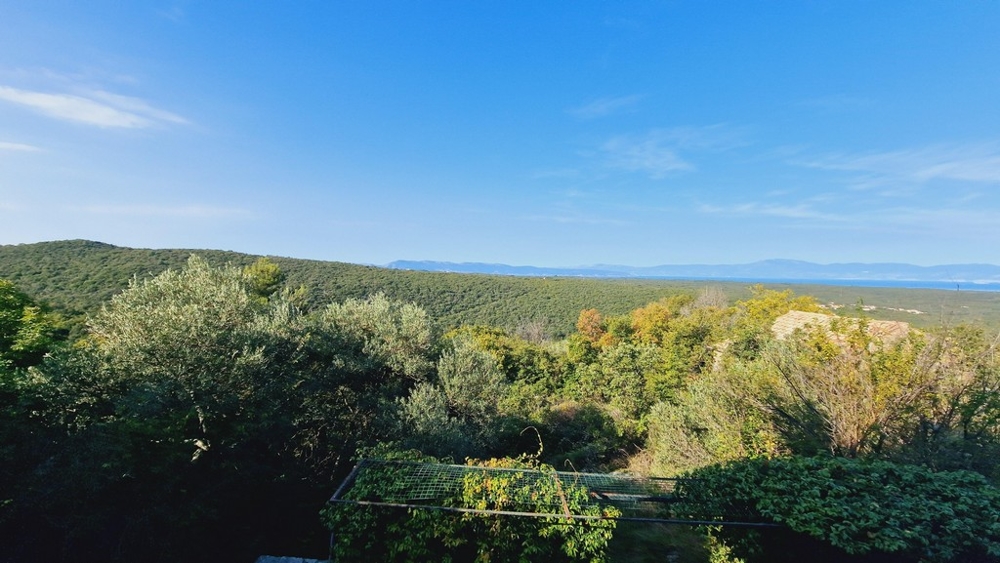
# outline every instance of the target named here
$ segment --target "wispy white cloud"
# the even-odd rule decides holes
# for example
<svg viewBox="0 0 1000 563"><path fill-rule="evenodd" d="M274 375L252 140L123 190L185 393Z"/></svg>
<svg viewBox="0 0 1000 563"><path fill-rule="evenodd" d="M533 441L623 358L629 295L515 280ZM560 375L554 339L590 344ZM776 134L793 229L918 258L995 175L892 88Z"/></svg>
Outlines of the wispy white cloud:
<svg viewBox="0 0 1000 563"><path fill-rule="evenodd" d="M959 205L968 203L973 201L982 199L984 196L983 192L976 191L972 191L962 194L958 194L954 199L953 203Z"/></svg>
<svg viewBox="0 0 1000 563"><path fill-rule="evenodd" d="M985 233L997 231L1000 227L1000 210L989 208L925 208L904 207L886 210L880 214L880 219L888 223L901 226L908 226L925 232L929 230L944 232L966 232L971 231L981 236Z"/></svg>
<svg viewBox="0 0 1000 563"><path fill-rule="evenodd" d="M680 157L675 149L654 138L637 139L625 137L616 137L606 142L601 148L607 158L607 162L609 166L632 172L643 172L656 179L662 178L673 172L693 170L694 166Z"/></svg>
<svg viewBox="0 0 1000 563"><path fill-rule="evenodd" d="M560 178L577 178L581 176L580 170L573 168L554 168L550 169L538 170L532 173L530 177L533 179Z"/></svg>
<svg viewBox="0 0 1000 563"><path fill-rule="evenodd" d="M724 206L704 204L698 207L700 212L708 214L742 216L764 216L803 220L834 222L850 222L850 218L842 215L818 210L807 204L782 204L751 202Z"/></svg>
<svg viewBox="0 0 1000 563"><path fill-rule="evenodd" d="M92 92L91 95L94 99L104 102L111 106L120 110L128 112L148 118L154 121L179 124L189 124L188 120L176 114L153 107L143 100L138 98L120 95L98 90Z"/></svg>
<svg viewBox="0 0 1000 563"><path fill-rule="evenodd" d="M181 206L127 205L88 205L78 208L83 212L102 215L109 215L143 217L161 217L184 218L249 218L254 215L251 211L241 208L229 208L197 205Z"/></svg>
<svg viewBox="0 0 1000 563"><path fill-rule="evenodd" d="M938 145L922 148L855 154L836 154L797 163L819 169L857 172L867 174L858 187L873 187L883 185L886 180L922 183L934 180L957 180L969 182L1000 184L1000 145L993 142L969 145Z"/></svg>
<svg viewBox="0 0 1000 563"><path fill-rule="evenodd" d="M611 225L625 225L629 223L623 220L590 216L563 214L565 215L532 215L524 217L524 220L565 224Z"/></svg>
<svg viewBox="0 0 1000 563"><path fill-rule="evenodd" d="M186 11L182 5L174 4L168 8L155 11L157 15L173 22L178 23L184 20L186 15Z"/></svg>
<svg viewBox="0 0 1000 563"><path fill-rule="evenodd" d="M138 98L119 95L99 90L91 91L83 95L60 93L56 94L19 89L7 86L0 86L0 100L20 105L52 118L92 125L104 128L145 128L164 123L184 124L189 123L185 118L153 107L146 102Z"/></svg>
<svg viewBox="0 0 1000 563"><path fill-rule="evenodd" d="M704 127L682 127L667 129L655 129L643 135L624 135L611 138L600 147L608 166L626 171L646 173L652 178L659 179L674 173L694 170L695 166L680 155L681 151L725 150L742 144L740 133L720 125Z"/></svg>
<svg viewBox="0 0 1000 563"><path fill-rule="evenodd" d="M576 117L582 119L592 119L607 116L617 112L633 109L644 96L636 94L625 96L600 98L570 109L566 112Z"/></svg>
<svg viewBox="0 0 1000 563"><path fill-rule="evenodd" d="M0 141L0 150L26 152L39 152L43 150L36 146L21 143L9 142L4 142Z"/></svg>
<svg viewBox="0 0 1000 563"><path fill-rule="evenodd" d="M784 220L784 226L834 232L851 232L853 238L864 232L879 236L936 237L942 240L958 237L980 240L1000 234L1000 210L985 206L977 207L973 204L964 206L870 206L847 211L835 206L814 204L808 201L786 203L746 202L729 205L704 204L697 207L698 212L723 217L769 219L773 221Z"/></svg>
<svg viewBox="0 0 1000 563"><path fill-rule="evenodd" d="M562 190L558 193L562 196L569 199L584 199L593 198L595 194L591 191L578 188L579 187L575 187Z"/></svg>

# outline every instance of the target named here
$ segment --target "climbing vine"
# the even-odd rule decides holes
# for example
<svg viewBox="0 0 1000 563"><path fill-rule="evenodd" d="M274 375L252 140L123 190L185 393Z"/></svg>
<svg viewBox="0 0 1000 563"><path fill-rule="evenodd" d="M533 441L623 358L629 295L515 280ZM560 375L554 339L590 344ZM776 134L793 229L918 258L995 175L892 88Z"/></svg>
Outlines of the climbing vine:
<svg viewBox="0 0 1000 563"><path fill-rule="evenodd" d="M337 561L369 560L414 563L431 560L447 562L472 561L479 563L566 562L603 562L620 512L612 507L602 506L592 501L585 487L558 478L554 469L531 459L523 457L468 461L466 466L486 469L482 471L465 471L453 494L437 503L441 507L466 510L462 512L425 508L405 508L340 504L324 509L323 516L335 537L334 554ZM400 477L398 466L386 465L360 474L348 495L354 499L403 499L408 485ZM532 517L505 515L496 512L552 514ZM538 472L552 478L537 479ZM526 471L488 471L494 469ZM572 517L587 516L590 520Z"/></svg>

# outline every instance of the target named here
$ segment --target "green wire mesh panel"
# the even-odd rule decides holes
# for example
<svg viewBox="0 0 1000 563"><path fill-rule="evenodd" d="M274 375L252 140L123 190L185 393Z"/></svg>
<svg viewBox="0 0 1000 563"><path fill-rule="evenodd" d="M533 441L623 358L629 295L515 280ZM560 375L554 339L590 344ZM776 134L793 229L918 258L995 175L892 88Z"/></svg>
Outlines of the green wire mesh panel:
<svg viewBox="0 0 1000 563"><path fill-rule="evenodd" d="M566 472L533 468L490 467L475 465L455 465L401 461L363 460L354 469L329 500L333 503L406 508L421 508L485 514L537 517L560 517L577 520L607 518L622 520L696 524L771 525L751 517L748 510L722 503L714 503L712 515L686 503L683 496L676 493L679 485L691 485L690 480L638 477L628 475ZM581 505L591 509L598 506L614 507L614 510L580 510Z"/></svg>

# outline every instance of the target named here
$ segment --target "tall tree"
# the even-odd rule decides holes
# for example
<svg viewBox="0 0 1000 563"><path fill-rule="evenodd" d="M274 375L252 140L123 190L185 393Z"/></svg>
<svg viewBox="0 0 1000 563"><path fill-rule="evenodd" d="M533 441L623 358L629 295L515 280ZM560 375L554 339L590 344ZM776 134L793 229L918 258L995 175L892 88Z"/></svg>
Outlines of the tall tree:
<svg viewBox="0 0 1000 563"><path fill-rule="evenodd" d="M22 368L39 363L44 355L56 344L58 337L58 316L46 312L27 295L18 289L13 282L0 278L0 369L5 365L16 368Z"/></svg>
<svg viewBox="0 0 1000 563"><path fill-rule="evenodd" d="M277 291L285 281L286 276L281 270L279 266L267 257L262 257L250 265L245 267L243 271L249 282L249 288L252 293L262 299L267 299Z"/></svg>

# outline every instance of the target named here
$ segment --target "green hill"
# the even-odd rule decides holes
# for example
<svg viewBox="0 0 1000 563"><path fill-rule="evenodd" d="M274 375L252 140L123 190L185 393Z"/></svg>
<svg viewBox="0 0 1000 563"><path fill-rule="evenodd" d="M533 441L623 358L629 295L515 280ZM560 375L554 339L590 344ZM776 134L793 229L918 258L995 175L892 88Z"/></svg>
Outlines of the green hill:
<svg viewBox="0 0 1000 563"><path fill-rule="evenodd" d="M596 308L608 315L622 314L669 294L696 291L708 285L720 287L732 301L749 295L746 284L734 282L503 276L409 271L325 261L270 257L286 273L288 287L307 287L311 306L382 292L395 299L414 302L421 306L445 329L466 324L484 324L509 328L540 320L554 337L570 332L581 309ZM230 264L241 266L254 262L259 256L227 251L176 249L132 249L91 241L75 240L0 246L0 278L9 279L34 298L69 317L78 319L96 310L114 294L127 287L131 278L154 276L167 268L181 268L191 254L197 254L215 265ZM824 303L843 304L842 314L861 302L869 308L868 315L875 318L906 321L923 328L969 321L1000 327L1000 293L982 292L846 287L814 285L767 284L776 289L790 288L798 294L811 294Z"/></svg>
<svg viewBox="0 0 1000 563"><path fill-rule="evenodd" d="M445 328L474 323L510 327L526 322L542 320L553 334L562 334L571 330L581 308L596 307L611 314L620 314L676 291L695 289L698 283L669 283L647 280L596 280L572 278L530 278L407 271L335 262L270 257L285 273L289 287L305 286L309 292L309 303L314 306L382 292L395 299L415 302L424 308ZM215 265L230 264L241 266L253 263L259 256L226 251L173 249L159 250L125 248L91 241L73 240L32 244L0 246L0 278L10 279L29 295L72 317L95 311L114 294L125 288L133 277L154 276L166 269L182 267L190 255L197 254Z"/></svg>

